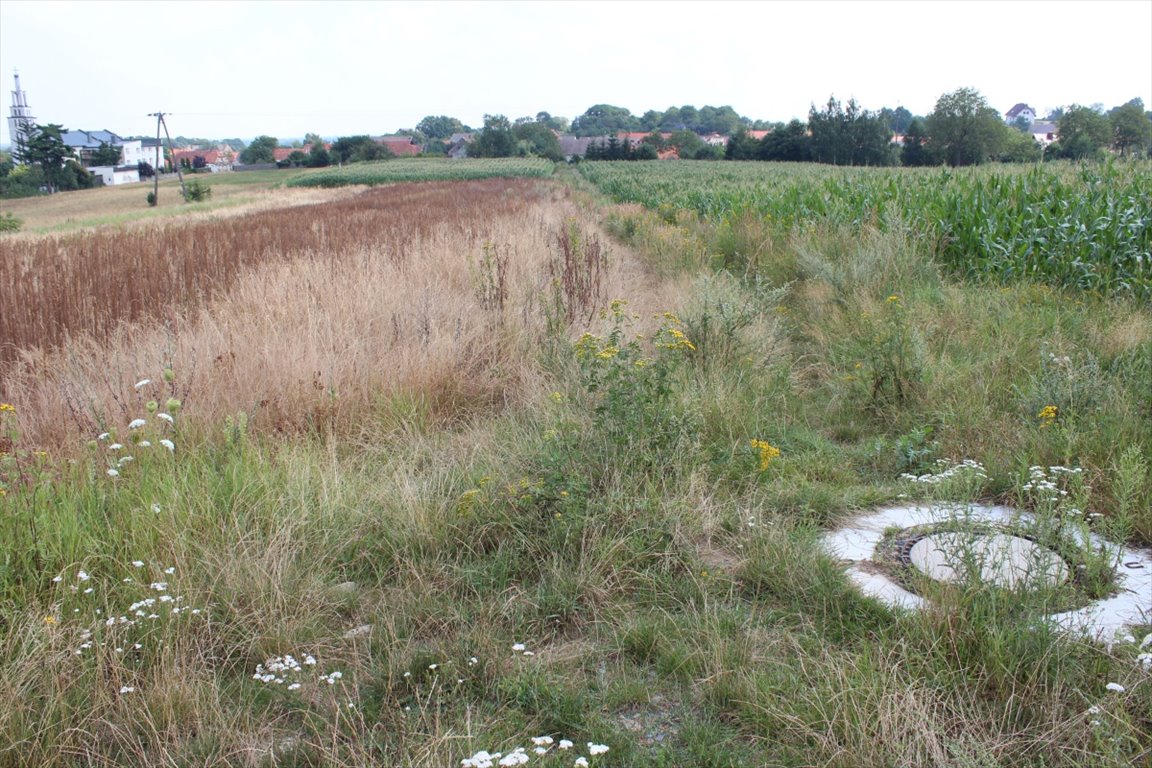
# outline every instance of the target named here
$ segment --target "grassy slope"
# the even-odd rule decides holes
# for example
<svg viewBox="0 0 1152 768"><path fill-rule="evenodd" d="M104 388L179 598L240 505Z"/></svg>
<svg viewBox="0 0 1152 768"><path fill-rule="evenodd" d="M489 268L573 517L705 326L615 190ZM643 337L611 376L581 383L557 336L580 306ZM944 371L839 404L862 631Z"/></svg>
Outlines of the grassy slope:
<svg viewBox="0 0 1152 768"><path fill-rule="evenodd" d="M389 393L372 384L350 406L356 418L285 441L232 413L196 423L194 400L177 417L175 454L145 452L112 482L104 443L75 466L23 455L25 475L46 479L6 495L4 610L0 631L0 735L0 758L17 764L448 765L483 749L506 751L540 734L609 744L603 765L1130 765L1148 757L1152 684L1128 644L1102 649L1041 630L996 592L962 591L941 596L937 611L902 617L858 596L816 544L819 533L847 512L918 491L895 477L944 457L980 459L993 478L966 493L1029 502L1015 477L1031 463L1082 462L1092 474L1092 509L1111 513L1127 497L1131 536L1152 540L1152 489L1146 467L1120 470L1127 445L1152 455L1145 389L1152 325L1147 308L1020 286L989 288L948 282L899 233L851 239L829 230L763 252L763 282L706 273L712 230L621 208L609 221L636 249L610 248L614 272L600 297L632 302L587 325L594 335L576 348L547 334L578 293L539 294L562 264L564 253L589 254L598 202L545 196L538 210L466 239L428 241L421 262L443 291L432 300L481 321L474 332L495 343L469 346L450 316L436 323L450 360L477 360L473 367L445 364ZM269 352L281 365L239 378L204 372L200 391L230 392L311 377L291 363L292 346L344 348L356 324L319 322L319 335L290 334ZM499 313L492 303L492 244L504 245L521 271ZM287 653L318 660L279 686L252 680L257 665ZM167 594L201 613L172 614L158 601L133 625L103 623L136 601ZM1045 426L1035 412L1057 396L1068 397L1058 424ZM782 452L762 471L750 439L767 440ZM124 360L161 360L159 335ZM294 299L320 319L337 316L314 296ZM114 376L129 404L137 366ZM374 300L345 290L324 294L338 303ZM394 300L416 315L419 288ZM324 392L299 407L323 415ZM578 320L562 336L574 340L586 325Z"/></svg>

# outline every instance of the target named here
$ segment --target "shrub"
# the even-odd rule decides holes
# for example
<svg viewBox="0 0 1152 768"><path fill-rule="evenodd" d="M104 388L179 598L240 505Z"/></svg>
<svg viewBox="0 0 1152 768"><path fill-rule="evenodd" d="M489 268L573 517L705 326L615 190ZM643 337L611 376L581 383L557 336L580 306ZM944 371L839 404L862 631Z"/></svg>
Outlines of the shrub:
<svg viewBox="0 0 1152 768"><path fill-rule="evenodd" d="M20 219L15 217L11 212L6 212L0 219L0 232L10 232L19 231L23 225L23 221Z"/></svg>
<svg viewBox="0 0 1152 768"><path fill-rule="evenodd" d="M187 186L185 195L187 202L199 202L208 200L211 196L211 188L198 180L193 180Z"/></svg>

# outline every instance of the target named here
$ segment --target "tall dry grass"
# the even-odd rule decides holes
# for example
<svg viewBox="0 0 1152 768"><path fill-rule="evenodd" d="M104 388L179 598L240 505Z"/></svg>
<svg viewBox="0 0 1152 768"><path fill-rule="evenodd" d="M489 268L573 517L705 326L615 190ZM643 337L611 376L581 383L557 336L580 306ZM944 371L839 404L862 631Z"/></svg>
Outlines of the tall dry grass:
<svg viewBox="0 0 1152 768"><path fill-rule="evenodd" d="M523 179L379 188L339 202L153 231L43 241L21 255L21 306L11 319L22 338L67 342L38 349L21 348L0 379L0 398L17 406L23 442L31 446L61 449L142 415L143 399L132 383L171 367L176 375L170 391L182 400L185 424L215 424L243 410L252 426L276 432L344 427L353 423L363 406L392 391L416 391L438 413L455 416L516 396L516 384L545 328L546 302L557 300L549 284L566 257L556 238L578 232L582 246L601 250L598 298L639 298L652 293L643 274L609 252L606 237L552 185ZM497 262L505 272L498 282L491 273ZM51 302L56 314L30 305ZM664 308L656 297L650 309Z"/></svg>

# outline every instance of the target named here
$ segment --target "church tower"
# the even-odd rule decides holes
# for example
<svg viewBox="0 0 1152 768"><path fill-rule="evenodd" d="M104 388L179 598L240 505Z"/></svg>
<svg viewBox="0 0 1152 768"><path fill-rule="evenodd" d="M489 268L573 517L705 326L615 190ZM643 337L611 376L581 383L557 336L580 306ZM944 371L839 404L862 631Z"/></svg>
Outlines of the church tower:
<svg viewBox="0 0 1152 768"><path fill-rule="evenodd" d="M32 114L27 102L26 94L21 90L18 72L14 72L15 82L15 89L12 93L12 104L8 124L12 158L17 163L21 163L23 156L22 138L26 131L33 129L36 123L36 119Z"/></svg>

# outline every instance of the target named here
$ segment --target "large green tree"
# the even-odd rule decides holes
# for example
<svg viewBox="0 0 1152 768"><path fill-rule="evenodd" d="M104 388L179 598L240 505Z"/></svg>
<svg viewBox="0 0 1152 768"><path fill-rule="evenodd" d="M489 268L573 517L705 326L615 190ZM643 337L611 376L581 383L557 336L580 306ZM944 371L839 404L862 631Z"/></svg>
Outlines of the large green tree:
<svg viewBox="0 0 1152 768"><path fill-rule="evenodd" d="M758 156L761 160L783 162L806 162L812 159L811 150L811 141L806 124L798 119L793 119L786 125L779 125L761 139Z"/></svg>
<svg viewBox="0 0 1152 768"><path fill-rule="evenodd" d="M626 108L605 104L599 104L591 107L573 121L571 127L574 134L580 137L614 135L620 132L634 132L642 130L639 120Z"/></svg>
<svg viewBox="0 0 1152 768"><path fill-rule="evenodd" d="M455 133L462 133L471 132L468 127L456 118L444 115L434 116L429 115L423 118L416 126L416 131L420 132L425 138L442 140L447 139Z"/></svg>
<svg viewBox="0 0 1152 768"><path fill-rule="evenodd" d="M485 115L484 117L484 127L468 148L468 156L473 157L509 157L517 154L517 139L513 133L511 123L505 115Z"/></svg>
<svg viewBox="0 0 1152 768"><path fill-rule="evenodd" d="M983 163L1000 152L1004 145L1008 128L1001 119L998 111L990 106L984 96L973 88L962 88L942 95L927 118L926 125L933 149L951 166L961 166Z"/></svg>
<svg viewBox="0 0 1152 768"><path fill-rule="evenodd" d="M1109 112L1112 128L1112 146L1123 156L1136 156L1147 155L1152 149L1152 120L1145 111L1142 99L1136 98L1123 105L1117 107Z"/></svg>
<svg viewBox="0 0 1152 768"><path fill-rule="evenodd" d="M513 127L512 132L517 142L517 154L543 157L556 162L562 161L564 156L558 140L552 129L546 123L533 121L520 123Z"/></svg>
<svg viewBox="0 0 1152 768"><path fill-rule="evenodd" d="M1067 108L1057 124L1057 148L1053 153L1072 159L1091 159L1099 156L1104 148L1112 144L1112 124L1107 116L1094 108L1073 104Z"/></svg>
<svg viewBox="0 0 1152 768"><path fill-rule="evenodd" d="M270 163L275 162L274 151L279 145L279 141L274 137L263 135L255 138L240 154L240 162L247 165Z"/></svg>
<svg viewBox="0 0 1152 768"><path fill-rule="evenodd" d="M341 137L332 143L330 153L332 161L343 164L388 159L395 156L385 145L376 142L369 135L358 135L356 136Z"/></svg>
<svg viewBox="0 0 1152 768"><path fill-rule="evenodd" d="M110 145L102 141L99 148L92 153L90 160L90 166L115 166L120 164L122 159L122 147Z"/></svg>
<svg viewBox="0 0 1152 768"><path fill-rule="evenodd" d="M863 109L852 99L844 106L831 96L826 106L818 111L813 104L810 110L808 125L812 159L817 162L839 165L892 165L895 158L891 142L892 134L887 122L877 114Z"/></svg>
<svg viewBox="0 0 1152 768"><path fill-rule="evenodd" d="M914 167L932 165L936 163L936 157L927 143L927 131L924 121L917 117L911 120L906 128L901 155L901 162L903 166Z"/></svg>
<svg viewBox="0 0 1152 768"><path fill-rule="evenodd" d="M72 153L63 141L62 134L67 131L60 124L46 124L23 129L19 143L22 148L21 159L24 163L38 167L42 172L45 185L50 193L63 189L75 189L75 172L66 166L68 160L72 159Z"/></svg>

